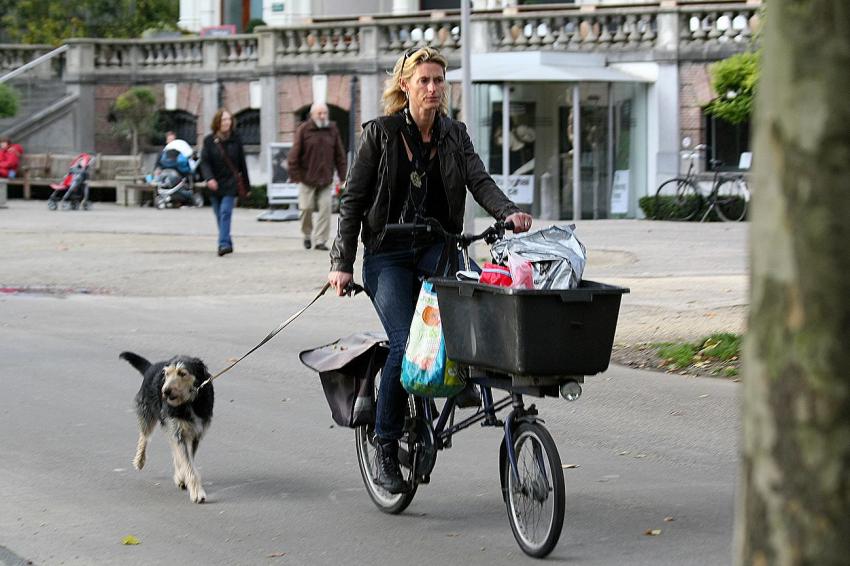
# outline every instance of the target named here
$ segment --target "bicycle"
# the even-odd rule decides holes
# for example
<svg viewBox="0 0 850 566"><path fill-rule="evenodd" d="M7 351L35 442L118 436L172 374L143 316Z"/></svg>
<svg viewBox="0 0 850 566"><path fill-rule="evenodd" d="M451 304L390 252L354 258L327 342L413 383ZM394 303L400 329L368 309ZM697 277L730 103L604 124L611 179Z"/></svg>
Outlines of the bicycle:
<svg viewBox="0 0 850 566"><path fill-rule="evenodd" d="M722 221L741 221L746 217L750 199L750 191L742 174L722 174L715 169L723 162L716 160L711 161L715 171L712 181L712 188L707 197L703 196L699 188L694 163L697 153L705 145L697 145L689 155L690 162L686 176L670 178L662 183L657 190L655 197L653 217L658 220L664 219L686 221L692 218L708 204L699 222L704 222L713 209Z"/></svg>
<svg viewBox="0 0 850 566"><path fill-rule="evenodd" d="M457 405L451 396L439 411L432 399L409 395L403 436L399 443L399 459L407 485L406 493L391 495L376 483L377 456L374 423L361 425L354 430L358 464L368 495L381 512L398 515L410 505L420 485L429 483L438 452L451 447L453 435L479 422L485 427L500 427L504 430L499 455L501 488L511 528L519 547L528 555L542 559L555 548L562 530L565 508L565 485L559 453L534 404L526 407L523 395L563 397L572 402L580 397L585 376L605 371L609 362L621 295L629 289L584 280L578 289L545 291L511 289L446 278L430 278L437 291L448 357L467 366L467 379L480 388L481 402L475 413L455 423ZM507 342L516 343L516 321L500 326L488 320L476 320L476 314L487 318L487 313L502 312L503 306L492 302L513 302L554 339L562 338L568 346L553 348L543 345L544 340L530 340L528 351L512 351ZM456 247L461 252L465 268L469 268L468 246L481 239L492 245L513 226L498 221L478 235L452 235L433 224L398 225L389 229L396 232L435 233L445 237L448 248ZM506 390L507 396L494 401L493 389ZM512 409L503 421L495 415L508 407ZM475 336L504 336L487 341ZM373 394L377 394L380 378L376 376ZM470 348L470 339L478 345ZM565 318L565 311L574 311Z"/></svg>

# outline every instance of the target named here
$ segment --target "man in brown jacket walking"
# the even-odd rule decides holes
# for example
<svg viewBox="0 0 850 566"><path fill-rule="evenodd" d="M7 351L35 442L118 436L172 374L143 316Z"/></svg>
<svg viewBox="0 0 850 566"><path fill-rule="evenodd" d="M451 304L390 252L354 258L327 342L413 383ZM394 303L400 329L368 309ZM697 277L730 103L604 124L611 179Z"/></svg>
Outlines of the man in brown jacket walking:
<svg viewBox="0 0 850 566"><path fill-rule="evenodd" d="M330 233L330 223L333 175L335 168L340 180L345 180L347 163L345 153L337 126L329 120L328 106L321 103L315 103L311 106L310 118L298 127L295 133L293 145L288 155L289 172L292 180L299 183L299 208L301 212L301 228L306 249L328 250L327 244ZM313 212L317 212L315 227L313 220Z"/></svg>

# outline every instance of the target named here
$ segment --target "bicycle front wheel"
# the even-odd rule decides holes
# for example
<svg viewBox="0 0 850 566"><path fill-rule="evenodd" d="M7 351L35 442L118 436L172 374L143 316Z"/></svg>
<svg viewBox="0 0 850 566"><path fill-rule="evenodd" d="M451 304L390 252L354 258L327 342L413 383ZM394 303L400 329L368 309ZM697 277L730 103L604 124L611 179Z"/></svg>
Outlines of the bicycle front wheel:
<svg viewBox="0 0 850 566"><path fill-rule="evenodd" d="M740 221L744 219L747 213L750 197L750 193L744 181L740 178L727 180L723 182L717 187L716 194L716 211L721 220L726 221Z"/></svg>
<svg viewBox="0 0 850 566"><path fill-rule="evenodd" d="M513 441L518 473L515 477L509 462L503 464L504 482L507 492L505 500L510 523L514 536L523 552L533 557L540 558L547 556L555 547L561 534L565 510L565 489L562 466L556 445L547 429L539 423L521 423L515 430ZM508 458L507 452L503 458Z"/></svg>
<svg viewBox="0 0 850 566"><path fill-rule="evenodd" d="M660 220L664 219L686 221L694 217L702 207L702 197L698 189L690 180L683 178L672 178L661 184L656 192L654 218Z"/></svg>

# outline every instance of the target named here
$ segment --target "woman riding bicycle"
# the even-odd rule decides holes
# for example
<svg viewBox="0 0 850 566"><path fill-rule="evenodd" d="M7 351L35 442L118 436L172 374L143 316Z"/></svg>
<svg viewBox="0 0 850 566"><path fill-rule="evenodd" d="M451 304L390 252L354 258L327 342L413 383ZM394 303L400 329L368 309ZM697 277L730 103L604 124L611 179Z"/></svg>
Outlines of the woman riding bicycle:
<svg viewBox="0 0 850 566"><path fill-rule="evenodd" d="M429 218L450 233L462 232L466 189L493 218L514 222L515 232L526 232L531 226L532 218L506 197L486 171L474 148L463 124L447 117L448 99L445 82L447 60L435 49L423 47L406 52L396 63L383 95L385 115L365 124L358 153L348 177L340 205L338 232L330 253L332 266L327 280L341 297L352 280L359 233L364 244L363 283L389 339L389 354L383 370L378 396L375 427L378 443L379 462L376 482L390 493L402 493L406 488L398 463L398 441L402 436L407 395L400 381L401 365L422 278L442 273L447 261L445 246L435 238L387 233L387 225L420 221Z"/></svg>

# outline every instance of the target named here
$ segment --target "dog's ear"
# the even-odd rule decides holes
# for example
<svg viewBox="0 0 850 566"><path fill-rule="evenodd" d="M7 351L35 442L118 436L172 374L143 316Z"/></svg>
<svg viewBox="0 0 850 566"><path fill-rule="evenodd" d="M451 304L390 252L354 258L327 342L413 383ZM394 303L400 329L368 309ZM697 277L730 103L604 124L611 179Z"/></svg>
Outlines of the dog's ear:
<svg viewBox="0 0 850 566"><path fill-rule="evenodd" d="M187 364L190 368L192 373L198 382L202 382L210 377L210 373L204 362L198 358L192 357L187 359Z"/></svg>

